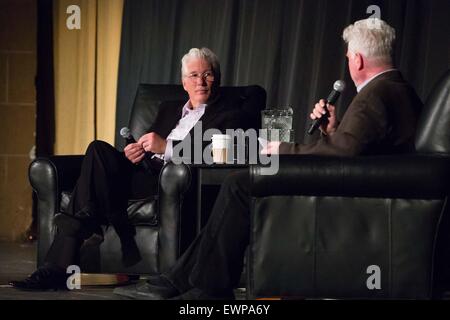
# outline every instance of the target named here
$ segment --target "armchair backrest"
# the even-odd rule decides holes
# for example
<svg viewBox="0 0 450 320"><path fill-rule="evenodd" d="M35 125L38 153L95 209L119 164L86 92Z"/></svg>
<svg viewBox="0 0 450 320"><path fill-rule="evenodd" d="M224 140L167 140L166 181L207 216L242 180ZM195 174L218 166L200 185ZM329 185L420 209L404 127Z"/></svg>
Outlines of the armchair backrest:
<svg viewBox="0 0 450 320"><path fill-rule="evenodd" d="M143 135L153 123L159 110L162 102L167 101L179 101L182 105L188 100L188 96L181 85L176 85L168 84L164 85L140 84L137 91L130 116L129 127L133 135L136 139ZM233 87L221 87L220 90L221 95L225 95L228 99L245 99L252 95L253 104L242 104L243 108L247 108L245 112L249 113L252 123L248 126L257 129L260 125L261 110L265 109L266 97L266 92L262 87L256 86L237 86Z"/></svg>
<svg viewBox="0 0 450 320"><path fill-rule="evenodd" d="M425 103L422 113L419 119L415 142L416 150L421 153L427 153L450 154L450 70L447 71L434 87Z"/></svg>
<svg viewBox="0 0 450 320"><path fill-rule="evenodd" d="M181 85L176 85L168 84L162 85L144 84L140 84L137 90L130 117L129 123L129 127L133 136L137 139L143 135L153 123L159 110L161 103L165 101L179 101L183 103L182 101L187 101L188 96Z"/></svg>

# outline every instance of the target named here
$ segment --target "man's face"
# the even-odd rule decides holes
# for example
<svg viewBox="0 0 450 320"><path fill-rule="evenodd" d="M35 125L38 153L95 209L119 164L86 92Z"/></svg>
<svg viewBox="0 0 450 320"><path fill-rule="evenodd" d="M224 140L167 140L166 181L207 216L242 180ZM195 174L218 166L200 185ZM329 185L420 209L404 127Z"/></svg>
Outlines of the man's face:
<svg viewBox="0 0 450 320"><path fill-rule="evenodd" d="M192 59L186 64L186 68L187 72L182 79L182 83L185 90L188 94L192 105L194 108L201 104L205 104L208 100L214 93L216 85L218 79L215 79L212 67L206 60L202 59Z"/></svg>

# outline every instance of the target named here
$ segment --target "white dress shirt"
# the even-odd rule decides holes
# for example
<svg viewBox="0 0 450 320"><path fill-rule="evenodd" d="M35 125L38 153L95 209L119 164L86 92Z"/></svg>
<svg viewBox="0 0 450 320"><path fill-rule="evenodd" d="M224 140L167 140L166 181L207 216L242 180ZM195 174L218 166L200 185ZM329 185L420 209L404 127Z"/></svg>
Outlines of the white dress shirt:
<svg viewBox="0 0 450 320"><path fill-rule="evenodd" d="M207 104L201 104L194 109L189 101L182 107L182 114L181 118L174 129L171 132L166 139L167 143L166 148L164 154L156 154L153 156L164 160L165 162L169 162L172 157L173 151L173 141L178 140L180 141L184 139L191 130L197 123L201 118L206 110Z"/></svg>

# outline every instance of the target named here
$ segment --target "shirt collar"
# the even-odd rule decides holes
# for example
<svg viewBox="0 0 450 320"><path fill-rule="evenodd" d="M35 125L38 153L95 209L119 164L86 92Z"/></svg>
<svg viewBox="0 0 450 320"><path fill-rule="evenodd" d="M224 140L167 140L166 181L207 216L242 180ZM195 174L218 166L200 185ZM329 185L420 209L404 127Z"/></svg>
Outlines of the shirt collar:
<svg viewBox="0 0 450 320"><path fill-rule="evenodd" d="M377 77L383 74L389 72L397 70L395 69L390 69L383 71L377 74L365 81L361 84L357 86L357 91L358 93L373 80Z"/></svg>
<svg viewBox="0 0 450 320"><path fill-rule="evenodd" d="M196 113L203 112L207 105L208 104L200 104L197 108L193 109L191 104L190 100L183 106L182 111L182 118L188 114L191 113Z"/></svg>

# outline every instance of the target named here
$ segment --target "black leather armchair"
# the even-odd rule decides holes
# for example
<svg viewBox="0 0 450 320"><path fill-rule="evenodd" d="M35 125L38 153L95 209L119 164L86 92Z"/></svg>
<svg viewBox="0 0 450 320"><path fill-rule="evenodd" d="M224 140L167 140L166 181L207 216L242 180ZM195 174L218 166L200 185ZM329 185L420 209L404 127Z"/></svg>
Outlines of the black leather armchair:
<svg viewBox="0 0 450 320"><path fill-rule="evenodd" d="M439 297L446 285L450 268L448 257L450 226L449 222L450 166L450 71L448 71L434 89L425 105L416 138L416 154L346 158L315 156L281 156L279 174L272 176L262 176L260 166L252 166L250 172L252 183L252 221L248 265L248 294L249 298L266 297L347 298L426 298Z"/></svg>
<svg viewBox="0 0 450 320"><path fill-rule="evenodd" d="M136 238L143 260L134 266L126 269L122 264L120 242L113 228L104 227L105 240L101 245L97 264L92 270L92 264L83 265L84 258L80 257L82 270L92 272L140 274L154 274L170 268L192 240L196 233L195 202L193 192L197 189L191 183L191 167L184 165L175 165L170 163L165 165L160 173L158 194L145 199L130 199L128 209L129 220L136 226ZM46 254L54 238L55 230L53 219L55 215L66 210L71 192L78 178L83 157L84 156L57 156L37 159L31 163L29 170L30 182L37 196L38 220L38 266L43 264ZM140 137L153 122L160 106L163 101L179 101L183 104L188 98L181 85L157 85L141 84L138 89L131 112L129 127L134 137ZM259 124L260 110L265 107L265 89L253 85L252 87L222 87L222 94L232 95L244 100L249 98L249 91L253 96L255 103L251 105L241 104L251 119Z"/></svg>

